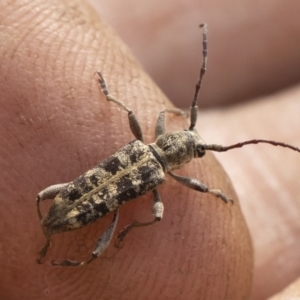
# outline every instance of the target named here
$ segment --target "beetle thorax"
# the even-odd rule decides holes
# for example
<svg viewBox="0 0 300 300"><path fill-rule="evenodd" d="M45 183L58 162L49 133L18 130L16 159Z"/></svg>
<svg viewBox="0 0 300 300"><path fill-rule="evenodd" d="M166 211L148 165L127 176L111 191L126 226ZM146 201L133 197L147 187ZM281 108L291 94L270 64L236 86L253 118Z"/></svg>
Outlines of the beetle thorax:
<svg viewBox="0 0 300 300"><path fill-rule="evenodd" d="M173 133L168 133L160 135L157 139L155 143L150 145L157 151L165 165L165 172L171 171L171 170L179 168L183 165L189 162L194 158L199 156L197 152L197 145L202 144L203 143L196 132L187 130L188 131L181 131Z"/></svg>

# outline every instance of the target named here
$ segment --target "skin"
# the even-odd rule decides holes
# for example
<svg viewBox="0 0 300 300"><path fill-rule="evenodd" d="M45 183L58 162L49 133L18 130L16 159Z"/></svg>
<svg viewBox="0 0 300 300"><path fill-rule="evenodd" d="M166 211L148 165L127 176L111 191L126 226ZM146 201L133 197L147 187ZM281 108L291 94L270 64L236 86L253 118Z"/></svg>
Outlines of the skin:
<svg viewBox="0 0 300 300"><path fill-rule="evenodd" d="M300 281L299 279L297 280L291 284L281 292L277 294L270 298L270 300L277 300L292 299L296 299L300 297Z"/></svg>
<svg viewBox="0 0 300 300"><path fill-rule="evenodd" d="M187 97L191 97L195 79L198 75L199 65L201 57L201 46L200 31L195 27L204 22L208 24L209 45L208 50L208 69L201 93L201 106L226 105L272 93L299 82L300 74L299 38L300 30L299 14L300 4L298 0L285 1L235 0L222 1L214 0L209 1L201 0L161 0L145 1L141 4L139 0L120 1L90 0L98 12L115 28L122 38L130 47L146 69L176 106L189 107Z"/></svg>
<svg viewBox="0 0 300 300"><path fill-rule="evenodd" d="M85 268L52 268L49 263L52 259L87 259L97 239L110 223L111 215L81 230L54 236L51 248L43 265L36 264L35 259L45 240L37 217L34 200L38 192L51 184L70 181L111 154L133 138L129 130L126 114L111 103L107 103L98 86L94 73L99 68L105 76L109 90L135 112L140 120L146 141L153 142L153 125L159 111L171 105L116 34L86 5L80 2L56 1L32 1L1 5L2 28L0 38L1 121L0 166L3 176L0 186L2 192L1 227L1 299L27 298L32 299L154 299L244 299L251 293L252 299L261 299L278 291L299 275L297 264L287 262L297 261L297 238L300 232L296 222L298 186L294 179L299 169L299 156L281 151L275 159L270 153L240 151L247 155L236 164L236 153L220 154L228 164L226 168L241 198L242 207L251 232L256 252L256 261L252 288L253 253L248 230L235 193L225 173L211 154L196 160L176 173L195 177L211 187L217 187L236 202L228 206L219 199L189 190L170 179L159 190L165 205L165 214L161 222L148 228L138 229L131 232L120 251L111 245L103 256ZM236 142L236 137L266 137L291 143L295 142L299 125L297 114L297 102L300 92L297 88L289 92L248 104L221 110L217 108L201 113L198 124L199 132L209 142L225 143ZM147 195L122 207L117 232L134 219L151 220L152 195ZM177 130L189 126L184 118L172 116L168 120L168 130ZM253 154L259 163L260 178L252 160ZM43 204L44 213L49 208L50 202ZM284 276L277 276L279 267ZM266 238L272 234L271 244ZM253 121L252 116L263 116ZM277 163L282 159L287 166ZM278 123L285 125L278 130ZM270 261L269 252L274 250ZM279 197L283 190L286 194ZM237 74L231 74L233 80Z"/></svg>

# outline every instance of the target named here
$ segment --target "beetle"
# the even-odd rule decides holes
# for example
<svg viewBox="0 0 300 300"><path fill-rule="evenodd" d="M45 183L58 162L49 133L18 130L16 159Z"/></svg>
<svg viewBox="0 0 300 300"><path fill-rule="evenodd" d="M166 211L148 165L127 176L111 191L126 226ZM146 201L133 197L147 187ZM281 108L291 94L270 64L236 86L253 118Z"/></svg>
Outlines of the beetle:
<svg viewBox="0 0 300 300"><path fill-rule="evenodd" d="M221 152L241 147L248 144L266 143L291 149L300 152L299 148L284 143L259 139L251 140L225 147L220 145L208 144L201 140L195 128L197 120L198 107L197 105L198 97L207 63L207 25L202 23L203 33L203 58L200 72L190 110L190 124L189 129L172 133L165 133L165 113L171 113L177 115L184 115L180 109L166 109L159 114L155 127L155 142L148 145L144 144L141 127L135 114L122 102L112 96L109 92L101 72L96 72L99 77L99 83L107 100L113 102L127 112L131 131L136 139L123 147L115 153L93 168L80 176L72 182L53 185L39 192L36 199L37 212L46 241L44 246L40 251L36 262L41 263L49 248L51 236L63 232L78 229L98 220L113 211L113 219L109 227L98 240L90 258L81 262L68 260L58 261L52 261L53 266L70 266L74 267L86 265L101 255L111 241L118 221L119 209L121 205L146 193L152 191L154 200L153 205L153 211L154 219L149 222L141 222L135 221L126 227L119 233L117 245L121 243L129 232L135 227L149 226L161 220L163 216L164 207L157 188L164 182L166 173L183 185L200 192L212 194L226 203L234 201L227 198L219 189L209 188L197 179L175 175L172 171L181 167L195 158L200 158L204 156L207 150ZM40 209L40 202L47 199L55 199L47 214L43 216Z"/></svg>

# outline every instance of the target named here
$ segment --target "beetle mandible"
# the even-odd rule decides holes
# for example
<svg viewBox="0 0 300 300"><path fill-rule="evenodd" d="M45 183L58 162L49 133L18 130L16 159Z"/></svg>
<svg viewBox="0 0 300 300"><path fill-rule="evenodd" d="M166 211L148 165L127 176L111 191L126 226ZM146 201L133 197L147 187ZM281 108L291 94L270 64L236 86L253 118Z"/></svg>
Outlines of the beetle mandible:
<svg viewBox="0 0 300 300"><path fill-rule="evenodd" d="M219 189L212 189L195 179L176 175L172 171L179 168L193 159L203 157L207 150L222 152L241 147L248 144L266 143L291 149L300 152L299 148L284 143L266 140L257 139L235 144L227 147L213 144L209 145L202 141L195 129L198 110L197 102L202 80L206 70L207 56L207 25L202 23L203 33L203 59L201 68L190 110L190 124L189 129L172 133L165 133L165 113L171 113L178 115L184 115L180 109L166 109L159 114L155 128L156 141L148 145L144 145L142 131L138 120L132 111L109 93L104 79L101 73L97 72L102 90L108 101L112 101L123 109L128 112L129 125L132 133L136 139L123 147L105 160L73 181L68 183L52 185L39 193L36 200L37 211L46 240L44 247L40 251L36 262L41 263L49 248L51 236L63 232L78 229L103 217L110 212L114 213L112 223L98 240L90 258L82 262L67 260L57 262L52 260L52 265L59 266L81 266L86 265L101 255L110 243L117 224L119 212L119 206L152 190L154 199L153 210L154 219L149 222L142 222L134 221L118 234L118 243L122 242L130 230L135 227L148 226L162 220L164 208L157 187L165 181L165 172L180 183L194 190L215 195L226 203L230 201ZM40 202L47 199L55 199L46 216L42 216L40 209Z"/></svg>

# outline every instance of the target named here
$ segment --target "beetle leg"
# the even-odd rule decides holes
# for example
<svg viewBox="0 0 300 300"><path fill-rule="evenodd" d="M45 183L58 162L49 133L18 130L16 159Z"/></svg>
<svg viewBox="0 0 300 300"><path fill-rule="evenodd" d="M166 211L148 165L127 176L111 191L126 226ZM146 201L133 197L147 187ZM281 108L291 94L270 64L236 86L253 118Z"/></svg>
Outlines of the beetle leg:
<svg viewBox="0 0 300 300"><path fill-rule="evenodd" d="M152 209L153 214L154 216L154 220L149 222L141 222L135 221L131 224L126 226L123 230L120 231L117 237L117 241L115 245L115 246L119 248L127 235L134 227L143 227L151 225L162 219L163 215L164 207L157 189L153 190L154 199L154 203Z"/></svg>
<svg viewBox="0 0 300 300"><path fill-rule="evenodd" d="M165 114L166 112L171 113L173 113L179 116L183 116L185 115L184 111L181 110L176 108L172 108L174 109L168 109L161 111L156 122L155 131L155 136L156 138L162 134L166 133L165 132Z"/></svg>
<svg viewBox="0 0 300 300"><path fill-rule="evenodd" d="M205 185L197 180L197 179L186 177L180 176L175 174L171 172L169 172L170 176L180 183L192 189L205 193L209 193L214 195L219 198L220 198L226 203L230 202L229 201L233 203L233 201L232 199L228 199L219 189L210 189Z"/></svg>
<svg viewBox="0 0 300 300"><path fill-rule="evenodd" d="M46 242L42 249L39 252L39 257L36 259L37 263L42 264L42 258L46 256L48 249L50 245L50 237L52 236L47 235L43 229L44 234L46 238Z"/></svg>
<svg viewBox="0 0 300 300"><path fill-rule="evenodd" d="M135 137L137 139L142 141L143 143L143 136L141 127L137 118L133 112L124 104L120 101L112 96L110 94L107 88L106 83L101 73L99 71L95 73L97 73L99 77L99 82L101 86L102 90L102 91L106 97L107 100L115 103L121 107L128 112L128 116L130 128L132 133Z"/></svg>
<svg viewBox="0 0 300 300"><path fill-rule="evenodd" d="M60 191L60 190L64 188L68 183L64 183L62 184L58 184L50 186L38 193L36 200L36 203L37 213L40 220L41 221L43 217L40 210L40 201L42 201L48 199L53 199ZM47 253L48 249L50 245L50 239L51 235L45 231L44 227L42 225L42 229L44 234L46 238L46 242L44 246L40 251L39 253L39 257L37 258L37 262L41 264L41 260Z"/></svg>
<svg viewBox="0 0 300 300"><path fill-rule="evenodd" d="M52 185L50 186L38 193L36 200L37 211L40 221L43 217L40 210L40 201L42 201L48 199L54 199L56 195L60 192L60 190L64 188L68 183L64 183L62 184L58 184Z"/></svg>
<svg viewBox="0 0 300 300"><path fill-rule="evenodd" d="M99 239L97 242L91 257L89 260L81 262L73 261L69 260L65 260L58 262L56 261L52 261L52 265L55 266L71 266L73 267L86 265L90 263L92 261L100 256L108 246L111 241L113 235L117 224L119 214L119 210L118 209L114 211L114 216L112 222L108 228Z"/></svg>

